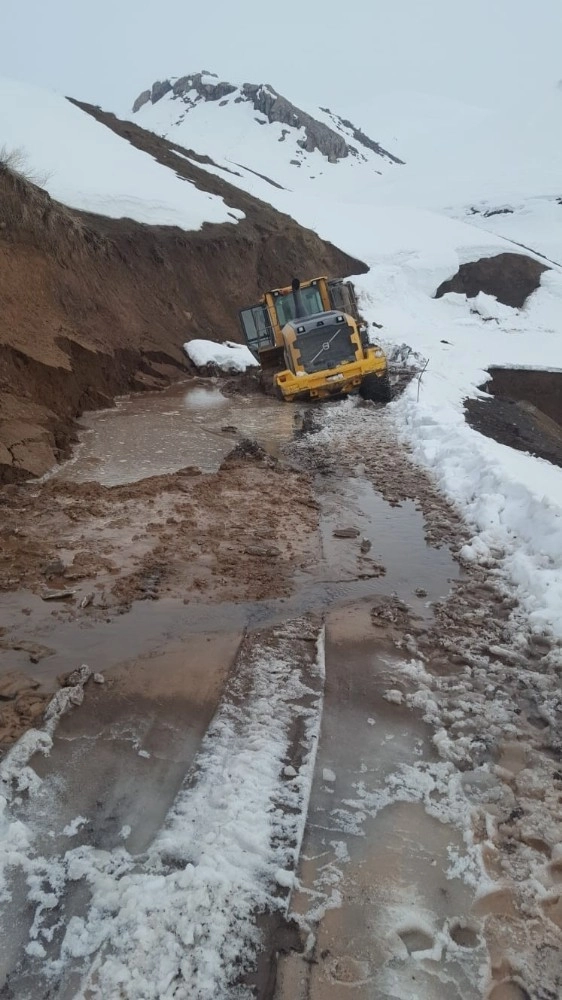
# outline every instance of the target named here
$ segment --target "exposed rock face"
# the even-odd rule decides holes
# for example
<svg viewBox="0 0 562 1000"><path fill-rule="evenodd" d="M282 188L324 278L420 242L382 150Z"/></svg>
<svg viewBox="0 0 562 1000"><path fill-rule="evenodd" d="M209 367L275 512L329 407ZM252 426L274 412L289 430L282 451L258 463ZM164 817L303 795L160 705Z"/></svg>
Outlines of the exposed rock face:
<svg viewBox="0 0 562 1000"><path fill-rule="evenodd" d="M134 103L132 109L133 113L137 113L144 105L150 101L151 95L151 90L144 90L138 97Z"/></svg>
<svg viewBox="0 0 562 1000"><path fill-rule="evenodd" d="M151 91L151 96L150 98L153 105L172 89L171 83L167 80L165 81L157 81L153 83Z"/></svg>
<svg viewBox="0 0 562 1000"><path fill-rule="evenodd" d="M523 254L505 253L461 265L456 275L440 285L434 297L439 298L450 292L464 294L469 298L474 298L481 292L494 296L501 303L516 308L521 308L531 293L539 287L542 273L550 268Z"/></svg>
<svg viewBox="0 0 562 1000"><path fill-rule="evenodd" d="M295 129L304 129L304 135L297 143L308 153L318 149L332 164L349 156L360 156L358 149L348 143L340 133L297 107L277 92L271 85L244 83L240 89L208 72L184 75L173 83L166 81L153 84L151 91L144 91L136 100L132 108L135 114L150 99L154 104L172 90L174 98L180 100L189 107L193 107L200 101L222 101L227 97L236 93L234 100L238 103L247 102L270 123L277 122ZM357 143L394 163L402 162L350 123L330 113L335 125L345 128Z"/></svg>
<svg viewBox="0 0 562 1000"><path fill-rule="evenodd" d="M351 132L355 141L381 156L389 159L394 163L403 165L404 162L393 154L386 150L378 143L368 137L362 130L358 128L350 121L334 114L327 108L320 109L330 115L335 122L339 123L340 126Z"/></svg>
<svg viewBox="0 0 562 1000"><path fill-rule="evenodd" d="M242 89L243 96L252 103L255 110L264 114L269 122L278 122L297 129L304 128L305 136L298 144L309 153L317 149L333 163L350 155L350 149L344 139L337 133L298 108L279 94L269 85L262 86L245 83Z"/></svg>
<svg viewBox="0 0 562 1000"><path fill-rule="evenodd" d="M175 96L183 97L192 90L197 91L198 95L205 100L214 101L220 100L237 90L234 86L224 81L220 81L216 77L216 84L212 78L215 75L203 72L182 77L175 82L172 88Z"/></svg>

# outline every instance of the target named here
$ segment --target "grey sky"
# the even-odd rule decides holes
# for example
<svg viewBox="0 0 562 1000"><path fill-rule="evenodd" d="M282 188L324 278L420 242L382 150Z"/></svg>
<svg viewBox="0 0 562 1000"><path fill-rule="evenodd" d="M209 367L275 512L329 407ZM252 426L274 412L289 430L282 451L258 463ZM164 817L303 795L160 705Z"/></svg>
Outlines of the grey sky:
<svg viewBox="0 0 562 1000"><path fill-rule="evenodd" d="M553 85L562 75L562 0L469 0L294 0L167 0L166 4L141 0L2 0L2 75L45 86L121 112L155 79L205 69L235 81L269 82L292 99L326 103L341 112L351 111L358 96L400 89L417 89L487 106L531 88Z"/></svg>

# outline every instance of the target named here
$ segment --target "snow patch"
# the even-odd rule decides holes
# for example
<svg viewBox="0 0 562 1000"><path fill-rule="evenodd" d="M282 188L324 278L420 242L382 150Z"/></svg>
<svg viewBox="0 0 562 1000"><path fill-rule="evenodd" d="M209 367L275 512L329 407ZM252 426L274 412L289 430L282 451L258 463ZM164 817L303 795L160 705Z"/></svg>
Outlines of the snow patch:
<svg viewBox="0 0 562 1000"><path fill-rule="evenodd" d="M224 372L245 372L248 368L259 367L259 364L246 346L228 342L217 344L211 341L196 339L183 344L184 350L194 365L199 369L212 364Z"/></svg>
<svg viewBox="0 0 562 1000"><path fill-rule="evenodd" d="M63 828L63 835L70 837L74 837L78 833L82 826L88 822L87 818L82 816L78 816Z"/></svg>

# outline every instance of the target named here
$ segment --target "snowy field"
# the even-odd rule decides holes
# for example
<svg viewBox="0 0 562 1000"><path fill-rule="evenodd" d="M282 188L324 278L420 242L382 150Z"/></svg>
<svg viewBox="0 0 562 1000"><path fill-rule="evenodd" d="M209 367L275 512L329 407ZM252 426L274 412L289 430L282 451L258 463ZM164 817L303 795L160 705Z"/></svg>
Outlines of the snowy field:
<svg viewBox="0 0 562 1000"><path fill-rule="evenodd" d="M71 207L116 218L127 217L143 223L176 226L189 230L198 230L204 222L234 222L244 214L226 206L222 198L201 191L119 137L61 96L44 90L0 78L0 151L2 155L20 151L23 158L22 169L55 199Z"/></svg>

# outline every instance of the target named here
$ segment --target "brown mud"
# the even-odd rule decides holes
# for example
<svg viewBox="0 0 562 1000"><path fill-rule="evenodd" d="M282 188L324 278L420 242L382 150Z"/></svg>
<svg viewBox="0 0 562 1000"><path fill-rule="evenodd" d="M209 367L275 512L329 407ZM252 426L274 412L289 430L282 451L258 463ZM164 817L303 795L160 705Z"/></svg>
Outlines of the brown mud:
<svg viewBox="0 0 562 1000"><path fill-rule="evenodd" d="M501 443L544 459L558 466L562 466L562 372L517 368L504 368L490 367L490 378L480 389L490 397L464 400L466 419L473 428Z"/></svg>

